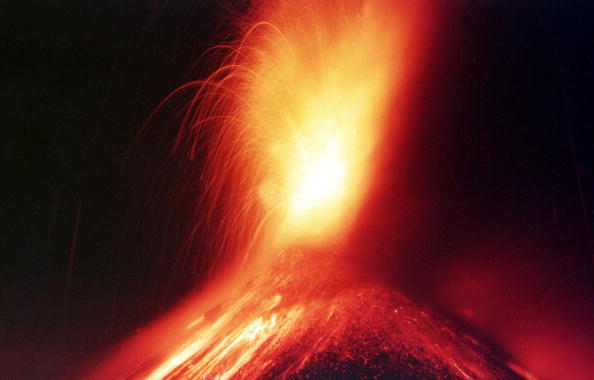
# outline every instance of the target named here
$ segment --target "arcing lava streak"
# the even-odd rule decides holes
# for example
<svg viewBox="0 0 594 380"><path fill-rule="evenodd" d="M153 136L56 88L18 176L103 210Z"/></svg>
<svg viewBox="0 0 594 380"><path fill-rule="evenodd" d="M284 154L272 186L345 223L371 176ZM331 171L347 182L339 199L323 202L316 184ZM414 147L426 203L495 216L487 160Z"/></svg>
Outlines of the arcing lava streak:
<svg viewBox="0 0 594 380"><path fill-rule="evenodd" d="M369 374L450 378L514 378L514 374L489 356L488 351L470 337L414 308L402 296L361 279L334 255L336 243L344 241L377 170L378 148L387 134L400 127L396 99L404 90L404 79L413 71L411 58L422 48L416 45L430 10L425 2L381 0L280 0L254 2L249 15L243 20L241 37L236 45L219 47L228 55L223 65L205 80L187 84L171 95L166 104L182 93L190 93L193 99L181 110L182 126L174 146L190 158L205 155L207 186L200 191L204 224L217 224L219 233L212 237L217 256L225 266L249 273L244 284L228 280L197 295L146 332L133 338L90 377L94 378L135 378L160 379L185 378L273 378L330 376L324 366L344 374ZM364 363L362 369L352 363Z"/></svg>
<svg viewBox="0 0 594 380"><path fill-rule="evenodd" d="M202 209L210 210L202 221L208 223L213 215L221 215L218 258L233 256L245 261L246 257L268 255L292 244L327 243L344 235L371 180L375 148L383 135L388 107L402 71L402 58L412 26L411 10L392 1L303 1L255 1L250 14L243 20L241 38L236 45L218 47L228 55L223 65L205 80L187 84L176 93L193 91L193 98L183 113L182 127L176 141L176 147L191 157L199 153L201 141L207 140L207 185L202 194Z"/></svg>

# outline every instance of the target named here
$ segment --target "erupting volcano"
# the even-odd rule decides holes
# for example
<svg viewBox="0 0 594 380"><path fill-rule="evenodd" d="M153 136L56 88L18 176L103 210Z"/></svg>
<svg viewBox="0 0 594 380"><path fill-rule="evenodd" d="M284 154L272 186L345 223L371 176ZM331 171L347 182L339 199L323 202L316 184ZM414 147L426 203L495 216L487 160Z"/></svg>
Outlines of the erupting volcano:
<svg viewBox="0 0 594 380"><path fill-rule="evenodd" d="M206 225L211 232L214 282L152 328L129 341L90 377L95 378L197 379L356 378L512 379L521 377L480 343L454 325L418 308L389 286L365 274L352 264L349 235L376 177L381 176L382 140L404 135L402 97L420 55L431 9L427 3L411 1L321 0L291 1L254 1L248 15L238 24L242 34L237 44L215 48L227 56L222 66L205 80L188 83L163 102L163 108L190 94L192 100L180 108L181 128L173 147L190 160L198 156L207 162L201 173L206 182L205 189L196 189L200 219L195 226L196 235Z"/></svg>

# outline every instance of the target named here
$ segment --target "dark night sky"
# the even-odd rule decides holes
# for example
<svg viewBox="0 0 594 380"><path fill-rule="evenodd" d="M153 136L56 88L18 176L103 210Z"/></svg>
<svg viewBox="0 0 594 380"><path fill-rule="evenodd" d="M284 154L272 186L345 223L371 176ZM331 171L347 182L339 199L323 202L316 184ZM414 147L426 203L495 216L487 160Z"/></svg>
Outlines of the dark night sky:
<svg viewBox="0 0 594 380"><path fill-rule="evenodd" d="M175 261L187 230L188 206L195 195L188 191L176 160L166 151L174 129L163 122L161 131L155 126L140 139L128 161L124 163L138 129L159 101L178 85L209 70L205 64L194 65L199 54L226 32L225 13L214 1L18 1L7 0L0 7L0 185L0 366L10 379L59 378L163 312L193 286L196 274L192 267ZM415 131L407 149L411 155L404 174L411 208L404 210L397 204L383 226L389 241L379 241L377 257L372 257L409 296L456 314L454 304L466 302L442 296L450 286L464 297L491 298L493 303L467 301L481 315L499 306L518 307L517 319L525 318L514 294L527 294L526 304L543 303L531 297L553 292L552 305L571 305L576 320L592 322L594 295L591 237L594 230L594 127L594 8L588 1L476 1L464 1L454 9L441 1L440 9L446 20L438 32L432 58L418 84ZM480 262L496 282L510 281L494 294L487 285L476 293L460 291L460 283L449 279L453 262L469 267ZM509 322L479 321L474 326L489 338ZM420 232L403 236L397 230L422 217ZM385 251L397 249L402 252L386 266ZM591 329L583 335L594 338Z"/></svg>

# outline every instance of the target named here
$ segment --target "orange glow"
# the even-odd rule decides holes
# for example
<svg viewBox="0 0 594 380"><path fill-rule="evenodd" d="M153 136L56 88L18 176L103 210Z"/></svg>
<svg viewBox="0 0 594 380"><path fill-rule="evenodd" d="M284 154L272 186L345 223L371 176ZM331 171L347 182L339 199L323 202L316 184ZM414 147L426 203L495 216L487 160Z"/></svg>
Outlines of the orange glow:
<svg viewBox="0 0 594 380"><path fill-rule="evenodd" d="M306 3L282 2L260 8L262 21L250 30L242 48L248 51L251 75L254 79L247 90L245 98L250 107L242 119L255 140L258 166L263 164L262 176L257 186L257 193L267 211L273 213L275 244L284 246L295 240L308 242L327 241L340 235L348 226L370 181L368 174L372 168L372 155L382 132L386 106L394 80L402 30L395 26L396 15L391 12L386 17L387 2L344 1L338 2L310 1Z"/></svg>

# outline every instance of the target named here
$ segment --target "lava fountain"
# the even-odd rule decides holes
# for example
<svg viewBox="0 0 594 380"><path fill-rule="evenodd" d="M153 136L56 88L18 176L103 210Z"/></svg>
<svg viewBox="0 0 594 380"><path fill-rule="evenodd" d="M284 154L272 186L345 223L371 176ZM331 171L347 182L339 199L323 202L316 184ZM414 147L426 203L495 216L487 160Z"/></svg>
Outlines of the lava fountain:
<svg viewBox="0 0 594 380"><path fill-rule="evenodd" d="M250 13L239 24L241 39L235 44L214 49L227 55L222 65L205 80L188 83L166 98L161 108L173 103L182 94L192 97L178 112L182 126L173 146L190 160L199 156L207 163L200 173L207 180L198 202L201 218L195 229L196 235L204 225L216 226L212 239L215 274L212 284L153 326L126 343L89 377L100 379L121 379L338 378L375 378L508 379L520 377L474 339L447 322L415 307L395 290L371 280L347 263L349 231L375 177L379 172L381 142L402 126L398 98L414 70L412 57L422 50L418 45L431 12L425 2L347 0L253 1Z"/></svg>

